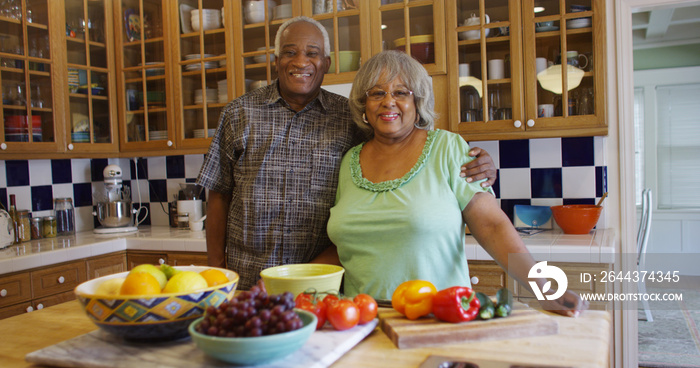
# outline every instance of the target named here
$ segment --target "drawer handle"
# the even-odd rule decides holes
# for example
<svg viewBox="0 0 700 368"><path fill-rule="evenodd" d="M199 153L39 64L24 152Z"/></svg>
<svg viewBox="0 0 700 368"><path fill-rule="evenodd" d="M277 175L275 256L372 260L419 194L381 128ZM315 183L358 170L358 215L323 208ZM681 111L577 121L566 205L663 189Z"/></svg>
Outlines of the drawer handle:
<svg viewBox="0 0 700 368"><path fill-rule="evenodd" d="M26 308L26 311L27 313L35 311L33 310L35 309L31 306L30 306Z"/></svg>
<svg viewBox="0 0 700 368"><path fill-rule="evenodd" d="M61 284L63 284L65 282L65 278L62 276L61 275L58 279L58 283Z"/></svg>
<svg viewBox="0 0 700 368"><path fill-rule="evenodd" d="M41 303L40 302L37 306L37 310L40 310L44 308L43 304Z"/></svg>
<svg viewBox="0 0 700 368"><path fill-rule="evenodd" d="M161 258L159 258L158 262L160 265L165 264L165 259Z"/></svg>
<svg viewBox="0 0 700 368"><path fill-rule="evenodd" d="M6 289L2 289L1 291L0 289L0 297L4 297L7 296L8 293Z"/></svg>
<svg viewBox="0 0 700 368"><path fill-rule="evenodd" d="M471 280L470 280L473 285L475 285L479 283L479 278L476 276L471 277Z"/></svg>

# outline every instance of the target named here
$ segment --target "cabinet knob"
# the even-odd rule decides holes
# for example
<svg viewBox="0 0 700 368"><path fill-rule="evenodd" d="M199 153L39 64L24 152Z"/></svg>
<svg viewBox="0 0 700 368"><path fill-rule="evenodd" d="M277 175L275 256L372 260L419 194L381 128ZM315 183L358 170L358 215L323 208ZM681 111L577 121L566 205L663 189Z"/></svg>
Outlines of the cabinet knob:
<svg viewBox="0 0 700 368"><path fill-rule="evenodd" d="M173 145L173 142L170 140L167 141L167 146L170 147L174 146Z"/></svg>
<svg viewBox="0 0 700 368"><path fill-rule="evenodd" d="M4 150L8 149L7 148L6 142L5 144L4 142L0 144L0 149Z"/></svg>
<svg viewBox="0 0 700 368"><path fill-rule="evenodd" d="M28 313L34 311L34 308L31 306L30 306L26 308L26 312Z"/></svg>
<svg viewBox="0 0 700 368"><path fill-rule="evenodd" d="M2 289L1 291L0 289L0 297L4 297L7 296L8 293L6 289Z"/></svg>
<svg viewBox="0 0 700 368"><path fill-rule="evenodd" d="M479 283L479 278L476 276L472 276L470 280L473 285L475 285Z"/></svg>
<svg viewBox="0 0 700 368"><path fill-rule="evenodd" d="M527 126L529 127L533 127L535 125L535 121L533 119L529 119L527 122Z"/></svg>
<svg viewBox="0 0 700 368"><path fill-rule="evenodd" d="M165 263L166 262L165 259L161 258L159 258L158 263L161 265Z"/></svg>
<svg viewBox="0 0 700 368"><path fill-rule="evenodd" d="M38 304L36 309L39 310L43 309L44 307L42 303L40 303Z"/></svg>
<svg viewBox="0 0 700 368"><path fill-rule="evenodd" d="M74 148L73 144L71 143L72 144L68 144L67 148L72 151Z"/></svg>
<svg viewBox="0 0 700 368"><path fill-rule="evenodd" d="M65 278L63 276L59 276L58 281L59 284L63 284L65 282Z"/></svg>
<svg viewBox="0 0 700 368"><path fill-rule="evenodd" d="M522 122L519 120L515 120L514 123L514 127L516 128L520 128L522 126Z"/></svg>

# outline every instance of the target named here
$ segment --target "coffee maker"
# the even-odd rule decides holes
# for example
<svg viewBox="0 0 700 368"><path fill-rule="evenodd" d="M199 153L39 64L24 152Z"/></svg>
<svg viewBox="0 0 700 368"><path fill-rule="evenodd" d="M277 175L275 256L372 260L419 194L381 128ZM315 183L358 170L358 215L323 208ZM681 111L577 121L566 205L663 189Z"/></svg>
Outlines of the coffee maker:
<svg viewBox="0 0 700 368"><path fill-rule="evenodd" d="M201 195L203 187L194 183L179 183L181 189L178 194L177 207L178 223L183 225L177 227L188 227L189 221L196 221L200 219L204 216L203 203Z"/></svg>
<svg viewBox="0 0 700 368"><path fill-rule="evenodd" d="M95 228L94 232L100 234L134 232L138 230L137 226L134 226L133 216L137 211L132 206L130 188L122 186L122 171L120 167L112 164L107 166L103 171L104 181L104 185L103 190L96 190L94 196L94 201L96 204L96 209L93 213L97 218L102 227Z"/></svg>

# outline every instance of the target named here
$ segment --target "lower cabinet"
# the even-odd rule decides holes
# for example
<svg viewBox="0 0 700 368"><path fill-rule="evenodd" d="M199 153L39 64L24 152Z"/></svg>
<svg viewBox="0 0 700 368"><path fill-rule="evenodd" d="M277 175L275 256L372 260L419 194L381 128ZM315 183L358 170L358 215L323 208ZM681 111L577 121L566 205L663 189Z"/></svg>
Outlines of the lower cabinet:
<svg viewBox="0 0 700 368"><path fill-rule="evenodd" d="M92 279L116 273L127 271L126 251L123 251L114 253L89 259L86 261L87 273L87 278Z"/></svg>
<svg viewBox="0 0 700 368"><path fill-rule="evenodd" d="M207 252L169 252L147 251L129 251L127 255L127 262L129 270L138 265L143 264L150 264L157 265L166 263L172 266L187 266L191 265L202 266L206 266L208 263Z"/></svg>

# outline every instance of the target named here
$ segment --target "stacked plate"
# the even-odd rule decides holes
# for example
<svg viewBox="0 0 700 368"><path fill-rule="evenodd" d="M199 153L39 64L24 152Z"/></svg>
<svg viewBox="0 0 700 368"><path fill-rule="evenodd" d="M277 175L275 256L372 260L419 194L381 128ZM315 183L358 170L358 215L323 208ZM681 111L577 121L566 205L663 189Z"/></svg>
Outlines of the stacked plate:
<svg viewBox="0 0 700 368"><path fill-rule="evenodd" d="M213 69L219 67L219 61L204 61L204 69ZM201 70L202 64L200 63L194 63L190 64L185 65L185 70L190 71ZM185 60L196 60L200 58L200 55L201 54L189 54L185 56ZM210 58L216 56L211 54L206 54L202 55L204 58Z"/></svg>
<svg viewBox="0 0 700 368"><path fill-rule="evenodd" d="M573 29L589 27L591 26L591 20L590 16L585 18L581 18L571 19L566 21L567 28Z"/></svg>
<svg viewBox="0 0 700 368"><path fill-rule="evenodd" d="M69 89L72 93L76 92L80 85L79 69L68 68L68 81Z"/></svg>
<svg viewBox="0 0 700 368"><path fill-rule="evenodd" d="M211 103L216 103L218 100L218 90L216 89L211 88L207 88L205 94L206 92L206 102ZM202 104L203 102L203 93L202 89L198 89L194 91L194 103L197 104Z"/></svg>
<svg viewBox="0 0 700 368"><path fill-rule="evenodd" d="M207 137L212 138L216 131L216 129L208 129L208 133L205 137L205 129L196 129L193 131L194 137L195 138L205 138Z"/></svg>
<svg viewBox="0 0 700 368"><path fill-rule="evenodd" d="M167 130L155 130L149 132L149 140L165 140L168 138L167 134Z"/></svg>
<svg viewBox="0 0 700 368"><path fill-rule="evenodd" d="M207 30L211 30L221 28L222 25L221 20L222 20L221 11L216 9L202 9L202 29L206 31ZM195 32L200 30L200 22L199 18L200 14L200 10L196 9L191 10L191 20L192 28Z"/></svg>
<svg viewBox="0 0 700 368"><path fill-rule="evenodd" d="M218 102L221 103L227 103L228 101L227 85L227 81L228 80L225 79L218 81L217 86L218 84Z"/></svg>

